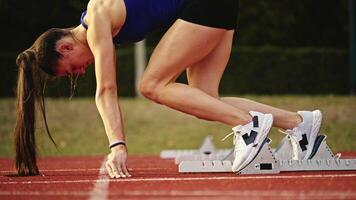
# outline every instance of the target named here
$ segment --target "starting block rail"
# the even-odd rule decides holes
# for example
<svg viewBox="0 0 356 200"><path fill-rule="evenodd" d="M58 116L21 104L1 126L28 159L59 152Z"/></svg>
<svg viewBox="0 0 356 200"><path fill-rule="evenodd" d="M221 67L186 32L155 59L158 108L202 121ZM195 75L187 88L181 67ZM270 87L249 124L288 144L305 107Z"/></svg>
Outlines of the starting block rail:
<svg viewBox="0 0 356 200"><path fill-rule="evenodd" d="M184 161L189 161L194 160L198 161L211 160L225 160L225 158L234 150L230 149L222 149L224 150L219 150L211 153L209 154L199 154L183 155L185 154L177 155L175 158L175 164L178 164Z"/></svg>
<svg viewBox="0 0 356 200"><path fill-rule="evenodd" d="M231 153L232 149L216 149L213 140L212 136L207 136L204 140L202 144L199 149L177 150L165 150L161 151L160 156L163 159L175 159L176 164L186 160L221 160Z"/></svg>
<svg viewBox="0 0 356 200"><path fill-rule="evenodd" d="M267 138L261 146L256 156L245 168L238 172L238 174L274 174L286 171L310 171L343 170L356 170L356 159L340 159L340 154L334 155L326 142L326 135L319 135L316 139L314 147L311 156L306 160L291 160L292 150L288 135L284 138L275 150L271 149L270 144L271 140ZM231 172L232 163L234 159L230 149L218 152L214 149L209 155L199 154L200 150L195 150L196 155L189 154L176 154L176 163L179 164L179 172L184 173L188 173L221 172ZM212 143L211 136L208 140Z"/></svg>

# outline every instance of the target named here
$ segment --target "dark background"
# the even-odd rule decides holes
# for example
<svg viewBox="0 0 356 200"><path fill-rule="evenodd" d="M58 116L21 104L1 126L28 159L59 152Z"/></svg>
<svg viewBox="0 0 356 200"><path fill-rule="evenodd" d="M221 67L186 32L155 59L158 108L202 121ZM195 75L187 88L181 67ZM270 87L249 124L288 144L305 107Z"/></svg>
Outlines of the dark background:
<svg viewBox="0 0 356 200"><path fill-rule="evenodd" d="M221 93L226 94L241 94L245 93L262 94L347 94L349 90L349 81L348 47L349 41L348 0L300 0L296 1L282 0L262 0L256 1L240 0L240 16L238 24L238 30L235 35L234 46L229 64L221 84ZM34 1L12 0L0 0L0 22L2 26L0 33L0 71L1 75L0 86L0 97L10 97L14 95L14 89L16 81L17 66L15 64L16 55L29 47L40 34L51 27L69 27L78 25L81 13L86 7L88 1L72 0L38 0ZM118 49L118 83L121 96L134 96L134 72L132 44ZM95 94L95 79L92 67L84 77L79 78L77 96L90 96ZM65 78L61 80L51 81L47 95L52 96L67 96L69 92L69 81ZM149 35L147 42L149 55L165 30L159 30ZM185 82L185 77L181 76L179 80Z"/></svg>

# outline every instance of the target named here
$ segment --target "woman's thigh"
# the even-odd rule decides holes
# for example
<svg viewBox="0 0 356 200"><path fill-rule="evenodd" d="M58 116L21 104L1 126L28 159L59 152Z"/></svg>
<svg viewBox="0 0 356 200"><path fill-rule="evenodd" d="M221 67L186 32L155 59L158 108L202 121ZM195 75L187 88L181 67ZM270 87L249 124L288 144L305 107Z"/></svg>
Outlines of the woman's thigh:
<svg viewBox="0 0 356 200"><path fill-rule="evenodd" d="M187 68L193 65L203 59L213 51L213 50L220 42L224 37L226 30L199 25L179 19L169 28L169 29L163 37L155 49L149 61L148 66L144 74L142 82L145 83L149 82L155 84L156 86L165 85L176 80L174 79Z"/></svg>
<svg viewBox="0 0 356 200"><path fill-rule="evenodd" d="M232 30L225 33L224 36L217 46L204 58L200 61L191 66L187 70L187 76L190 87L191 86L198 88L202 90L206 93L217 98L218 98L219 94L218 90L220 81L230 57L234 31Z"/></svg>

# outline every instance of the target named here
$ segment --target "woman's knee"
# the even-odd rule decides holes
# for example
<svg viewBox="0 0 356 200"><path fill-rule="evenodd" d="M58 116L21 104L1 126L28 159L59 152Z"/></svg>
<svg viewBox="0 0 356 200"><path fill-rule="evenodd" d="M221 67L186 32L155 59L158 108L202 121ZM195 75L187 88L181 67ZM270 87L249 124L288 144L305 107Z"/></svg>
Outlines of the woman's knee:
<svg viewBox="0 0 356 200"><path fill-rule="evenodd" d="M143 78L140 84L140 91L143 96L151 100L156 102L158 101L159 91L159 84L155 81L145 78Z"/></svg>

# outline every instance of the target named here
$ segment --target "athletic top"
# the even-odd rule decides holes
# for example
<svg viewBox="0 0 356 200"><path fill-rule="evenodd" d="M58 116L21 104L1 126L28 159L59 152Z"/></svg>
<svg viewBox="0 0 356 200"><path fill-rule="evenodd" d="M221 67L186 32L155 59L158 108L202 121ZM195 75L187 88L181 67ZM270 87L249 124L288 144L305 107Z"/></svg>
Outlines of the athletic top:
<svg viewBox="0 0 356 200"><path fill-rule="evenodd" d="M117 35L113 39L114 44L118 45L119 44L137 42L144 39L149 33L158 28L161 28L169 25L175 21L179 16L179 14L183 6L183 0L124 0L126 8L126 19L123 26ZM87 29L88 27L83 20L86 14L86 11L83 11L81 18L81 24Z"/></svg>

